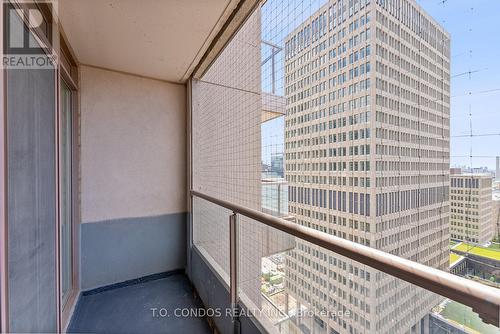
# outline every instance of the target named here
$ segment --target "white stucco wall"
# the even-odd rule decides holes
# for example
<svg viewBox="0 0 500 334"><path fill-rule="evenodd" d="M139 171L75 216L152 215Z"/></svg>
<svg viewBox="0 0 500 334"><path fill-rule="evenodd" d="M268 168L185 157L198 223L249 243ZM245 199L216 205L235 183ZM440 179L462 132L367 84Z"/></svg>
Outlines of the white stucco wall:
<svg viewBox="0 0 500 334"><path fill-rule="evenodd" d="M81 214L83 223L121 218L140 217L182 212L186 211L186 119L185 86L81 65L80 69L81 151Z"/></svg>

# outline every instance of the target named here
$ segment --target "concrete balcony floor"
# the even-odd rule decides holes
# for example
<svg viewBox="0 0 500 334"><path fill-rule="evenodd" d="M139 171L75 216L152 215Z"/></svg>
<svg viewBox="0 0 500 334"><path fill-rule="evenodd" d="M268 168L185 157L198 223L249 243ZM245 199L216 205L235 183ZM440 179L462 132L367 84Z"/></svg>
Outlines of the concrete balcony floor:
<svg viewBox="0 0 500 334"><path fill-rule="evenodd" d="M83 294L76 307L68 329L68 333L209 333L213 333L205 318L192 316L183 317L175 316L174 311L178 309L195 309L203 307L201 301L196 297L188 279L184 274L175 274L163 278L116 288L100 292ZM160 308L163 315L168 312L169 316L160 316ZM152 308L157 308L155 317Z"/></svg>

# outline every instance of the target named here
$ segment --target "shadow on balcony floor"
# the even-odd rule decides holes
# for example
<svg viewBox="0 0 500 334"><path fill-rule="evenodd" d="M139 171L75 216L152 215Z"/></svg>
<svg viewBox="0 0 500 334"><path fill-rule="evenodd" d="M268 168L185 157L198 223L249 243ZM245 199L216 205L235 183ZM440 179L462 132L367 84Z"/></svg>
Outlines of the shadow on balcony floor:
<svg viewBox="0 0 500 334"><path fill-rule="evenodd" d="M174 315L175 309L191 309L203 307L201 301L195 297L187 277L182 274L175 274L167 277L96 293L82 295L77 305L67 333L209 333L213 332L204 318L190 317L178 317ZM165 309L170 316L153 316L152 308Z"/></svg>

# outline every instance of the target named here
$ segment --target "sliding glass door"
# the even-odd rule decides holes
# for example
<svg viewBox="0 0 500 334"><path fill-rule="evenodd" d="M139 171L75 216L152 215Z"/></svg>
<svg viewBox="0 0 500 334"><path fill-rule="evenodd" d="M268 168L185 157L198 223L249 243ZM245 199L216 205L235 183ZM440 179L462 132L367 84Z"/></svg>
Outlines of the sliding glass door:
<svg viewBox="0 0 500 334"><path fill-rule="evenodd" d="M61 274L61 305L64 306L67 301L72 288L73 265L72 260L73 239L72 222L72 142L73 138L72 129L72 91L64 81L61 81L60 135L60 170L61 200L60 204L61 216L60 224Z"/></svg>

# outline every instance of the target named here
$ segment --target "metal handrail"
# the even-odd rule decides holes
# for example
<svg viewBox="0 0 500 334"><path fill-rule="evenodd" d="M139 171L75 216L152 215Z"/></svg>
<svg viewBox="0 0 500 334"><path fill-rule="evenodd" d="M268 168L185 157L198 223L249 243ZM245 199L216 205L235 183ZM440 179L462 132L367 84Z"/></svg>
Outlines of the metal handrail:
<svg viewBox="0 0 500 334"><path fill-rule="evenodd" d="M415 285L471 307L485 322L500 327L500 290L415 262L369 247L297 224L247 207L225 201L191 189L190 194L208 201L264 224L339 254Z"/></svg>

